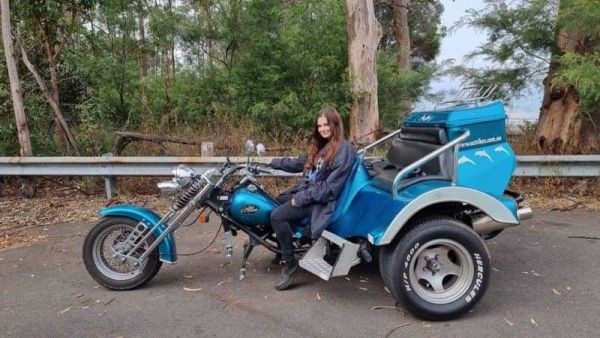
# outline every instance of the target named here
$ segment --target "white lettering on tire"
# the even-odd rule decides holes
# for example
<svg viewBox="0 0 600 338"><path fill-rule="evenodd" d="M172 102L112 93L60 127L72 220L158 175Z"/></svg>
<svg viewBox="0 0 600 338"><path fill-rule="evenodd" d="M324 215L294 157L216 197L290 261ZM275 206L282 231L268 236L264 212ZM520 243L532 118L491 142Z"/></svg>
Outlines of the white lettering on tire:
<svg viewBox="0 0 600 338"><path fill-rule="evenodd" d="M479 291L480 291L484 276L483 273L484 269L483 264L483 262L479 253L474 253L473 255L475 259L477 266L476 270L477 270L475 283L474 283L473 287L470 292L465 299L466 303L470 303L476 296Z"/></svg>
<svg viewBox="0 0 600 338"><path fill-rule="evenodd" d="M413 255L420 246L420 242L417 242L410 250L404 262L405 273L404 271L403 274L403 283L406 290L407 291L412 291L412 289L410 285L408 274L406 273L406 269L408 268Z"/></svg>

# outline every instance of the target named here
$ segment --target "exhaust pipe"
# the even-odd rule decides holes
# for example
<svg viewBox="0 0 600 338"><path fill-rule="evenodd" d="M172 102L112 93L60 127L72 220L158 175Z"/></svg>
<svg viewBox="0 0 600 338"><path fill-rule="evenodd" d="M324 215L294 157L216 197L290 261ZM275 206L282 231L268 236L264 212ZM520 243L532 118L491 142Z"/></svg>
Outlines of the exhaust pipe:
<svg viewBox="0 0 600 338"><path fill-rule="evenodd" d="M484 215L474 219L472 223L473 228L477 233L482 234L486 234L495 231L510 227L518 225L516 224L501 223L494 221L490 216ZM519 222L533 217L533 213L531 208L527 207L519 208L517 212Z"/></svg>
<svg viewBox="0 0 600 338"><path fill-rule="evenodd" d="M520 221L530 219L533 217L533 213L531 208L527 207L519 208L517 213Z"/></svg>

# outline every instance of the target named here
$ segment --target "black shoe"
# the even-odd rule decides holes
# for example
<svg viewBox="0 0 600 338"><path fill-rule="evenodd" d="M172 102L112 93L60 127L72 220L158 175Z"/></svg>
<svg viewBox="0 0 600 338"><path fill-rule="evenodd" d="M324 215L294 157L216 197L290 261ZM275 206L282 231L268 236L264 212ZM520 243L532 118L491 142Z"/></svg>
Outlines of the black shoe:
<svg viewBox="0 0 600 338"><path fill-rule="evenodd" d="M293 260L293 261L285 263L282 271L280 280L275 288L280 291L288 289L292 284L295 276L300 268L297 260Z"/></svg>

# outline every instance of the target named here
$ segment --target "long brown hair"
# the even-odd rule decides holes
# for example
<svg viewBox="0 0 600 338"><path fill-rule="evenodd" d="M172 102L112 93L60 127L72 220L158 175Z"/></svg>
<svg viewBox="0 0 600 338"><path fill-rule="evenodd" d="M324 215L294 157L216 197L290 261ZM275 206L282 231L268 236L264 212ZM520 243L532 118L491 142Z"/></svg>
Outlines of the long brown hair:
<svg viewBox="0 0 600 338"><path fill-rule="evenodd" d="M340 147L344 137L344 125L339 113L333 106L326 106L319 112L315 120L315 124L312 141L308 151L308 158L305 164L304 168L308 170L314 169L320 150L328 144L326 153L324 160L330 167L334 157ZM323 138L318 131L318 118L326 118L331 131L331 136L327 139Z"/></svg>

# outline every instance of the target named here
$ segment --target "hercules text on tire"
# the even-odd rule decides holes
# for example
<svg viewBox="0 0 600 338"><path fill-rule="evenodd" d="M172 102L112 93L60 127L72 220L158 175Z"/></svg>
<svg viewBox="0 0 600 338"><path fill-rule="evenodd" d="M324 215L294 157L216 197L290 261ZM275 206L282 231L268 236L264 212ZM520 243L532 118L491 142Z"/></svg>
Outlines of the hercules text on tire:
<svg viewBox="0 0 600 338"><path fill-rule="evenodd" d="M450 218L438 218L423 221L407 233L395 246L382 251L386 264L380 264L384 282L398 300L402 301L409 310L417 316L432 320L445 320L455 318L466 312L476 304L486 291L490 275L490 263L489 254L481 237L470 228L461 222Z"/></svg>
<svg viewBox="0 0 600 338"><path fill-rule="evenodd" d="M83 249L83 258L86 269L98 283L110 289L117 290L129 290L143 285L156 275L162 264L159 259L158 247L154 249L144 260L137 265L126 259L120 254L128 251L125 240L138 224L136 220L124 217L107 217L98 222L85 238ZM139 257L150 244L156 239L152 233L133 255Z"/></svg>

